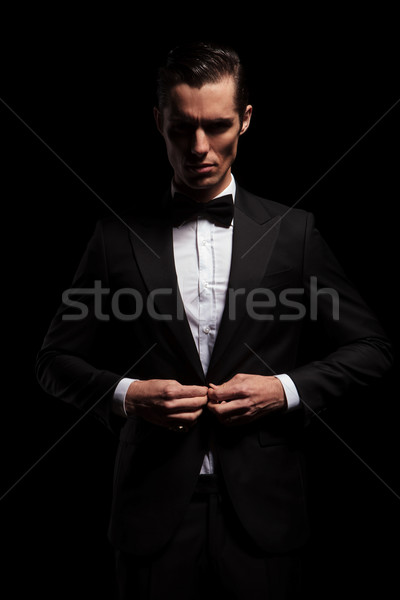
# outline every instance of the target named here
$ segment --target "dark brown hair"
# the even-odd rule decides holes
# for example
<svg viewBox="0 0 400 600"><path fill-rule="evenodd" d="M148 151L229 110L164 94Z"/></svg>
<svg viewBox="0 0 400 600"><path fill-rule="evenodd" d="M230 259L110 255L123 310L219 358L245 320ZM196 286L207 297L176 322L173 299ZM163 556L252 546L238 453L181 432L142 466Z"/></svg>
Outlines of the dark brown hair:
<svg viewBox="0 0 400 600"><path fill-rule="evenodd" d="M207 83L215 83L227 76L232 76L236 84L236 90L235 103L241 122L248 102L248 90L245 78L244 70L238 55L231 47L210 42L191 42L175 48L169 52L165 64L158 70L157 100L160 111L167 105L171 88L181 83L185 83L192 87L200 88Z"/></svg>

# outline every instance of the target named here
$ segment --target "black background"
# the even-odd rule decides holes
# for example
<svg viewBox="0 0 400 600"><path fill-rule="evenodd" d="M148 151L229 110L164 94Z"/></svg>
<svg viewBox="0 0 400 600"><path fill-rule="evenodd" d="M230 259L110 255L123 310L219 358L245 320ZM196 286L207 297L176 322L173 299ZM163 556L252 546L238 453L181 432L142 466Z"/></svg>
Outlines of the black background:
<svg viewBox="0 0 400 600"><path fill-rule="evenodd" d="M113 598L113 556L106 537L116 440L90 416L75 426L80 414L46 395L38 386L34 372L35 358L63 290L68 286L97 219L160 196L172 177L162 142L153 124L154 84L157 66L169 49L184 39L213 38L236 46L248 70L254 111L251 129L242 137L234 173L239 182L250 191L280 202L313 211L321 231L395 343L398 265L397 260L399 181L399 129L400 93L398 61L399 53L394 16L385 10L368 13L288 11L279 16L241 6L217 16L215 8L189 9L154 9L132 16L121 11L86 14L73 9L10 16L2 22L3 51L0 112L2 148L3 333L2 454L1 494L2 597L21 598L25 589L44 598ZM400 414L393 370L378 385L340 403L325 419L327 425L315 420L308 436L313 537L307 552L305 583L309 598L359 597L367 591L384 596L396 589L396 551L399 535L398 426Z"/></svg>

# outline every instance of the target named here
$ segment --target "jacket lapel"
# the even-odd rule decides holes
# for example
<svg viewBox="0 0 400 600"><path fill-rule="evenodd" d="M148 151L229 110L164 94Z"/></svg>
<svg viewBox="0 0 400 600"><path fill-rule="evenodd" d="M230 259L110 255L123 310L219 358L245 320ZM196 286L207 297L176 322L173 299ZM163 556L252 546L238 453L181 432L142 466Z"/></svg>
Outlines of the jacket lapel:
<svg viewBox="0 0 400 600"><path fill-rule="evenodd" d="M204 375L200 360L184 309L178 286L177 277L174 263L172 229L167 220L138 220L133 224L129 234L137 263L149 295L149 306L154 308L154 315L149 317L158 320L163 331L163 323L177 343L177 347L182 356L182 360L190 363L195 372L197 380L204 381Z"/></svg>
<svg viewBox="0 0 400 600"><path fill-rule="evenodd" d="M221 372L221 358L226 362L227 349L234 340L235 333L246 313L246 299L250 291L259 286L269 263L279 233L280 221L279 217L271 217L262 201L238 187L236 194L231 268L224 312L207 374L207 380L217 380ZM172 228L165 217L155 222L151 218L132 222L130 238L136 260L148 293L153 296L155 311L166 318L159 322L164 323L170 333L176 341L183 360L189 363L198 381L205 381L200 360L186 316L179 291L174 262Z"/></svg>
<svg viewBox="0 0 400 600"><path fill-rule="evenodd" d="M209 381L216 379L220 374L219 364L222 358L226 361L228 347L232 343L235 332L246 314L246 299L250 291L259 287L271 257L278 236L280 225L279 216L271 217L264 205L261 201L238 187L235 204L233 242L231 268L224 312L208 370L207 377Z"/></svg>

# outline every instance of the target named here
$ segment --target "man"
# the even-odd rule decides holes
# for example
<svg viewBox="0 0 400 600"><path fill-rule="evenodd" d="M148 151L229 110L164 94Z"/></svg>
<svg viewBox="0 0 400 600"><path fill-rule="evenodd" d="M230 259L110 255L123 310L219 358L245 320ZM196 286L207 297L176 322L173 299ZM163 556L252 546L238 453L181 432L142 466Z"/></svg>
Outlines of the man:
<svg viewBox="0 0 400 600"><path fill-rule="evenodd" d="M250 126L252 107L248 103L242 67L234 50L202 42L177 48L169 54L166 65L160 69L157 108L153 111L175 176L157 215L100 221L83 257L72 286L51 325L38 359L38 378L46 391L85 410L92 410L121 437L116 460L110 539L115 548L121 598L202 598L214 591L214 597L246 599L299 597L299 551L309 537L300 436L309 417L356 387L379 379L391 363L390 346L382 329L347 279L314 226L313 215L259 198L242 189L230 173L240 138ZM323 332L324 348L316 351L311 362L305 361L305 341L311 329Z"/></svg>

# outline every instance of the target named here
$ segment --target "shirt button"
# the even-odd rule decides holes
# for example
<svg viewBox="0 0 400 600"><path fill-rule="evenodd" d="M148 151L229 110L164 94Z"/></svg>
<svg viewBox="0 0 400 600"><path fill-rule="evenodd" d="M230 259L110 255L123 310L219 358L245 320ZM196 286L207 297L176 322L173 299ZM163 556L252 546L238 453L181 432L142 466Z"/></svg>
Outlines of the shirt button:
<svg viewBox="0 0 400 600"><path fill-rule="evenodd" d="M207 240L203 239L202 242L202 246L206 246L207 244Z"/></svg>
<svg viewBox="0 0 400 600"><path fill-rule="evenodd" d="M206 326L203 328L203 332L206 334L209 334L210 330L210 327Z"/></svg>
<svg viewBox="0 0 400 600"><path fill-rule="evenodd" d="M205 288L208 288L209 285L208 282L204 281L203 284Z"/></svg>

